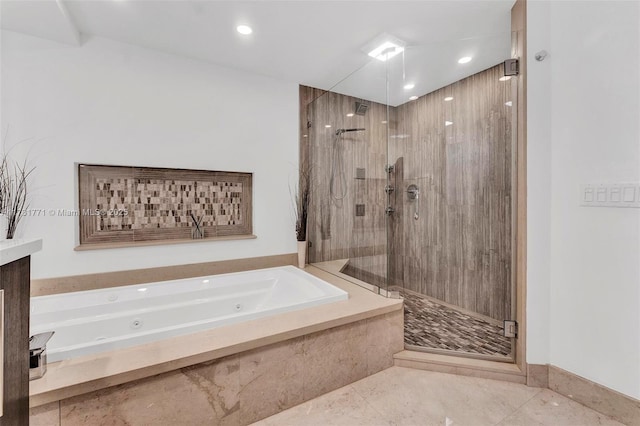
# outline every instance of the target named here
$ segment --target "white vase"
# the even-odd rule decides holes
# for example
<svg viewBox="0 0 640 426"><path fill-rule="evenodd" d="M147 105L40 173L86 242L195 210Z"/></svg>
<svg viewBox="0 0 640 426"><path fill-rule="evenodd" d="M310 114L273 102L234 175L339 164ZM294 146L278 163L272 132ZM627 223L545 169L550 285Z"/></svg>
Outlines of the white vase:
<svg viewBox="0 0 640 426"><path fill-rule="evenodd" d="M8 225L8 217L4 214L0 214L0 241L3 241L7 239Z"/></svg>
<svg viewBox="0 0 640 426"><path fill-rule="evenodd" d="M305 267L306 261L307 241L298 241L298 264L299 268L303 269Z"/></svg>

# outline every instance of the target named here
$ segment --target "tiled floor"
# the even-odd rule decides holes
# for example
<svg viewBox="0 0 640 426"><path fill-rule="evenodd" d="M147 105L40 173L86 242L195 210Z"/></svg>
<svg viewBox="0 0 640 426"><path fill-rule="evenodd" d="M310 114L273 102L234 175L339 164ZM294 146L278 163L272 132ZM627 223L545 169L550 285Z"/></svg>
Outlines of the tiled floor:
<svg viewBox="0 0 640 426"><path fill-rule="evenodd" d="M511 351L511 344L510 339L502 336L502 327L463 313L410 292L399 291L405 300L405 343L409 345L479 354L498 356L508 356Z"/></svg>
<svg viewBox="0 0 640 426"><path fill-rule="evenodd" d="M612 419L547 389L534 388L512 383L396 367L386 370L277 414L254 424L262 426L322 426L339 425L352 426L363 425L452 426L471 425L475 426L492 425L506 426L531 425L572 426L606 425L622 425Z"/></svg>

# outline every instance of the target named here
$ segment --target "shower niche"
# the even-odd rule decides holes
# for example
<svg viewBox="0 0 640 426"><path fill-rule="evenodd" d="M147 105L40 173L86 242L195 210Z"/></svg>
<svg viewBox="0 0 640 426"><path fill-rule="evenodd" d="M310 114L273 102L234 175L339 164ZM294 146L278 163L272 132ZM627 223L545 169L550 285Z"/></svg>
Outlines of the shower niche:
<svg viewBox="0 0 640 426"><path fill-rule="evenodd" d="M515 183L517 96L518 75L506 75L503 61L511 57L511 33L496 36L500 59L469 72L440 76L440 85L418 88L420 57L434 57L434 46L406 47L401 53L386 61L372 59L329 90L301 86L301 145L301 160L309 165L312 178L312 194L308 227L310 263L387 297L403 297L405 302L405 344L408 349L512 362L514 358L514 339L504 336L503 321L515 319L514 265Z"/></svg>

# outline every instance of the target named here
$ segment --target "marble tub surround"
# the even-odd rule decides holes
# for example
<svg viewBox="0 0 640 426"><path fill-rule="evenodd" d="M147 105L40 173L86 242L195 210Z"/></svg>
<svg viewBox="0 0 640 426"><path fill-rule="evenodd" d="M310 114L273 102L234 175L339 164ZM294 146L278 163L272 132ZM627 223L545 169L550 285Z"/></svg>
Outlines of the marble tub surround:
<svg viewBox="0 0 640 426"><path fill-rule="evenodd" d="M393 353L402 349L402 311L395 311L221 358L146 378L68 398L32 410L32 424L45 424L58 416L60 426L125 424L132 425L188 425L195 424L246 425L391 367Z"/></svg>
<svg viewBox="0 0 640 426"><path fill-rule="evenodd" d="M29 413L29 426L60 426L60 405L58 401L55 401L41 406L30 408Z"/></svg>
<svg viewBox="0 0 640 426"><path fill-rule="evenodd" d="M479 378L466 377L434 372L393 367L258 422L253 426L317 426L340 425L348 426L397 425L471 425L478 426L551 425L555 426L594 425L622 426L622 424L608 417L549 390L529 387L524 385Z"/></svg>
<svg viewBox="0 0 640 426"><path fill-rule="evenodd" d="M192 264L168 266L80 275L31 280L31 297L78 291L90 290L128 285L159 282L171 280L204 276L290 265L297 265L297 253L285 254L259 257L208 262Z"/></svg>
<svg viewBox="0 0 640 426"><path fill-rule="evenodd" d="M30 406L37 406L104 388L168 372L272 344L390 313L402 316L402 300L384 298L314 267L306 267L306 271L348 292L349 300L276 315L258 320L237 324L115 351L81 357L50 364L46 375L41 379L30 382ZM397 336L402 340L402 325ZM402 350L402 345L394 348L395 352ZM384 335L381 331L376 339Z"/></svg>

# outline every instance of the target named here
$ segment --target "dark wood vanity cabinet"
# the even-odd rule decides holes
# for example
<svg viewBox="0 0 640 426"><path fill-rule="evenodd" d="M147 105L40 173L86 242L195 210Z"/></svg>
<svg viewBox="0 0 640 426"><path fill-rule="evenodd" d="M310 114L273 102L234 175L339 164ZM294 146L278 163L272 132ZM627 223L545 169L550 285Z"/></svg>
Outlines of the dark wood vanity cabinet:
<svg viewBox="0 0 640 426"><path fill-rule="evenodd" d="M29 424L29 320L30 298L30 255L0 266L0 288L2 292L2 326L3 330L2 353L3 368L2 409L1 426L25 426Z"/></svg>

